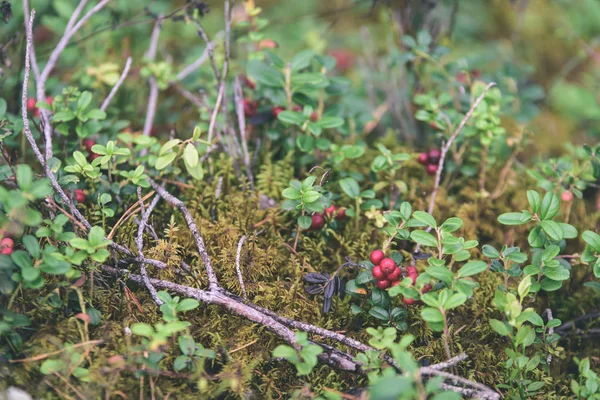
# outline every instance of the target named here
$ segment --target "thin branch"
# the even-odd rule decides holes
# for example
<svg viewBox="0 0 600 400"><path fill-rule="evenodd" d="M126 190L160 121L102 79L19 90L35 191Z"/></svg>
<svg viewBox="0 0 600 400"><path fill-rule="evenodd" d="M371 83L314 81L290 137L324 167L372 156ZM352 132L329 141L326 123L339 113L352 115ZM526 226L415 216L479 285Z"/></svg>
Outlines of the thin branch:
<svg viewBox="0 0 600 400"><path fill-rule="evenodd" d="M141 191L138 191L139 203L143 213L138 229L136 240L137 249L139 257L143 257L143 234L150 215L160 200L160 196L157 194L152 201L146 210L144 210L144 201L141 195ZM158 297L156 290L150 281L144 263L141 263L140 268L140 272L144 283L154 301L160 306L165 303Z"/></svg>
<svg viewBox="0 0 600 400"><path fill-rule="evenodd" d="M246 235L243 235L240 239L238 243L237 249L236 260L235 264L238 277L240 285L244 300L248 299L247 298L247 293L245 287L241 270L240 265L240 260L242 247L246 239Z"/></svg>
<svg viewBox="0 0 600 400"><path fill-rule="evenodd" d="M35 75L36 83L40 78L40 72L39 67L37 63L35 49L34 45L32 42L31 55L31 66L34 72L34 77ZM29 25L29 13L30 15L29 6L29 0L23 0L23 9L25 26L26 30Z"/></svg>
<svg viewBox="0 0 600 400"><path fill-rule="evenodd" d="M205 63L208 58L210 48L211 53L214 49L214 45L212 42L208 42L203 52L199 58L195 61L186 67L176 76L176 81L180 81L184 79L196 70Z"/></svg>
<svg viewBox="0 0 600 400"><path fill-rule="evenodd" d="M226 26L225 31L225 58L223 67L223 71L220 77L217 75L219 82L219 89L217 98L210 121L207 140L210 144L212 142L213 134L217 116L224 96L230 56L230 41L231 19L230 4L229 0L226 0L224 5L225 11L225 22ZM211 61L213 61L212 52L211 53Z"/></svg>
<svg viewBox="0 0 600 400"><path fill-rule="evenodd" d="M547 316L548 320L548 323L553 320L552 310L549 308L547 308L546 311ZM548 353L546 358L547 364L548 365L550 365L552 361L552 354L550 353ZM554 327L550 327L552 328L549 328L548 333L550 335L554 334Z"/></svg>
<svg viewBox="0 0 600 400"><path fill-rule="evenodd" d="M150 180L150 182L155 191L168 203L178 209L182 213L187 224L196 242L199 253L203 260L208 277L209 285L209 290L217 290L218 286L218 281L211 264L203 239L191 214L182 201L169 193L162 187L158 185L155 181Z"/></svg>
<svg viewBox="0 0 600 400"><path fill-rule="evenodd" d="M109 94L106 98L102 104L100 108L103 111L105 111L109 104L116 94L118 90L126 78L131 66L132 58L128 57L123 71L121 75L115 85L111 90Z"/></svg>
<svg viewBox="0 0 600 400"><path fill-rule="evenodd" d="M198 34L205 42L207 46L206 50L208 51L208 56L211 62L211 65L216 79L220 82L220 75L216 63L214 56L214 44L209 38L199 22L194 20L193 21L197 28Z"/></svg>
<svg viewBox="0 0 600 400"><path fill-rule="evenodd" d="M153 121L155 116L158 97L158 85L155 76L150 76L148 80L150 86L146 116L143 129L143 136L149 136L153 125ZM156 20L151 37L149 48L146 54L147 61L154 61L156 54L162 23L162 15Z"/></svg>
<svg viewBox="0 0 600 400"><path fill-rule="evenodd" d="M37 81L37 101L43 101L45 97L45 85L48 78L53 69L56 65L61 54L68 44L73 35L96 13L102 9L110 0L102 0L87 13L75 24L77 18L82 11L87 1L88 0L82 0L74 11L67 25L63 36L51 54L46 64ZM45 158L46 162L53 156L52 143L52 126L50 123L50 112L44 109L40 109L40 115L44 127L45 149Z"/></svg>
<svg viewBox="0 0 600 400"><path fill-rule="evenodd" d="M452 144L464 127L472 115L475 110L483 100L490 89L497 84L490 82L485 88L478 98L475 101L465 116L461 121L456 129L444 146L442 146L438 169L436 174L434 186L431 196L427 213L432 214L439 187L441 175L443 171L445 158Z"/></svg>
<svg viewBox="0 0 600 400"><path fill-rule="evenodd" d="M236 77L234 81L234 94L235 106L238 119L238 125L241 144L244 162L246 169L246 174L250 183L250 187L254 190L254 181L249 151L247 142L246 125L243 103L243 95L239 77Z"/></svg>

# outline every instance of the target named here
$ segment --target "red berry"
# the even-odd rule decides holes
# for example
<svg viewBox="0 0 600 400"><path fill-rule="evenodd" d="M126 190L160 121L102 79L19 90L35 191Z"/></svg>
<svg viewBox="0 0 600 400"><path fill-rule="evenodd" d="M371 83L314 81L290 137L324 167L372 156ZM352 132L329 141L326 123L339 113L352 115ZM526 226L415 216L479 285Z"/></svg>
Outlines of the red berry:
<svg viewBox="0 0 600 400"><path fill-rule="evenodd" d="M0 254L10 256L12 254L13 250L13 248L11 247L4 247L0 249Z"/></svg>
<svg viewBox="0 0 600 400"><path fill-rule="evenodd" d="M405 298L407 297L403 298L403 302L407 305L413 305L415 302L415 300L411 298Z"/></svg>
<svg viewBox="0 0 600 400"><path fill-rule="evenodd" d="M341 220L345 218L346 214L346 209L344 208L338 208L338 212L336 218L337 220Z"/></svg>
<svg viewBox="0 0 600 400"><path fill-rule="evenodd" d="M14 246L14 241L10 238L7 237L0 240L0 248L11 248L11 250Z"/></svg>
<svg viewBox="0 0 600 400"><path fill-rule="evenodd" d="M272 109L272 113L275 118L277 118L280 112L284 111L286 109L283 107L273 107Z"/></svg>
<svg viewBox="0 0 600 400"><path fill-rule="evenodd" d="M36 109L36 99L34 98L28 98L27 103L27 109L28 111L32 111Z"/></svg>
<svg viewBox="0 0 600 400"><path fill-rule="evenodd" d="M244 84L251 89L255 89L255 83L246 76L243 76L242 81L243 79Z"/></svg>
<svg viewBox="0 0 600 400"><path fill-rule="evenodd" d="M412 266L408 266L405 268L408 275L417 273L417 271L416 267Z"/></svg>
<svg viewBox="0 0 600 400"><path fill-rule="evenodd" d="M294 111L302 111L302 108L298 105L294 105Z"/></svg>
<svg viewBox="0 0 600 400"><path fill-rule="evenodd" d="M397 267L395 261L390 258L384 258L380 263L380 265L384 273L387 275L391 274Z"/></svg>
<svg viewBox="0 0 600 400"><path fill-rule="evenodd" d="M396 286L400 284L400 280L395 280L391 282L391 286Z"/></svg>
<svg viewBox="0 0 600 400"><path fill-rule="evenodd" d="M432 286L431 284L427 284L423 287L422 292L422 293L426 293L432 290Z"/></svg>
<svg viewBox="0 0 600 400"><path fill-rule="evenodd" d="M310 121L314 121L313 122L317 120L317 116L316 112L313 112L311 115L310 119L312 120Z"/></svg>
<svg viewBox="0 0 600 400"><path fill-rule="evenodd" d="M468 78L469 78L468 74L465 72L463 71L456 74L456 78L458 82L463 84L468 82Z"/></svg>
<svg viewBox="0 0 600 400"><path fill-rule="evenodd" d="M421 152L423 153L420 153L417 159L418 162L423 165L427 165L429 162L429 157L427 153Z"/></svg>
<svg viewBox="0 0 600 400"><path fill-rule="evenodd" d="M426 168L426 172L430 175L436 175L436 174L438 170L438 166L433 164L428 164Z"/></svg>
<svg viewBox="0 0 600 400"><path fill-rule="evenodd" d="M391 281L394 281L399 280L400 276L401 276L401 272L400 268L396 267L396 269L391 272L392 273L387 274L387 279Z"/></svg>
<svg viewBox="0 0 600 400"><path fill-rule="evenodd" d="M54 104L53 103L53 97L49 96L47 96L46 99L46 103L48 103L50 105Z"/></svg>
<svg viewBox="0 0 600 400"><path fill-rule="evenodd" d="M412 281L412 285L415 285L418 275L419 274L415 273L413 274L409 274L408 276Z"/></svg>
<svg viewBox="0 0 600 400"><path fill-rule="evenodd" d="M82 203L85 202L86 196L82 189L76 189L75 192L75 197L78 203Z"/></svg>
<svg viewBox="0 0 600 400"><path fill-rule="evenodd" d="M95 141L92 139L83 139L82 141L82 145L90 154L92 148L95 144Z"/></svg>
<svg viewBox="0 0 600 400"><path fill-rule="evenodd" d="M381 280L377 281L376 286L380 289L387 289L390 285L390 281L386 280Z"/></svg>
<svg viewBox="0 0 600 400"><path fill-rule="evenodd" d="M385 257L385 255L383 251L379 249L377 249L372 252L370 256L370 261L375 265L379 265L381 262Z"/></svg>
<svg viewBox="0 0 600 400"><path fill-rule="evenodd" d="M565 202L571 202L573 199L573 193L570 191L566 191L561 194L561 199Z"/></svg>
<svg viewBox="0 0 600 400"><path fill-rule="evenodd" d="M335 214L336 210L336 207L332 204L332 205L325 209L324 212L327 217L331 217Z"/></svg>
<svg viewBox="0 0 600 400"><path fill-rule="evenodd" d="M312 220L310 228L311 230L315 230L320 229L324 226L325 222L324 217L320 214L317 213L312 215L311 220Z"/></svg>
<svg viewBox="0 0 600 400"><path fill-rule="evenodd" d="M244 113L246 117L251 117L255 116L257 112L258 106L256 102L251 100L243 99L243 105Z"/></svg>
<svg viewBox="0 0 600 400"><path fill-rule="evenodd" d="M478 79L481 75L481 72L477 69L473 69L472 71L471 69L471 74L474 79Z"/></svg>
<svg viewBox="0 0 600 400"><path fill-rule="evenodd" d="M379 265L375 265L372 270L372 275L375 279L379 281L380 280L385 279L385 275Z"/></svg>
<svg viewBox="0 0 600 400"><path fill-rule="evenodd" d="M90 162L96 159L97 158L101 157L101 155L100 154L92 153L88 156L88 158Z"/></svg>
<svg viewBox="0 0 600 400"><path fill-rule="evenodd" d="M430 163L432 164L436 164L437 165L441 156L441 153L439 149L431 149L428 155Z"/></svg>

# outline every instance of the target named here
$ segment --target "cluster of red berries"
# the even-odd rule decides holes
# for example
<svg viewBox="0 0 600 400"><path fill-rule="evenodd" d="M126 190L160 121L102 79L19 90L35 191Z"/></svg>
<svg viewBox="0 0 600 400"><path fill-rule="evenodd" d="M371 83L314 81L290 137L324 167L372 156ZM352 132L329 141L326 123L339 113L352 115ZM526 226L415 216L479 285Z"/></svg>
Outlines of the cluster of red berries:
<svg viewBox="0 0 600 400"><path fill-rule="evenodd" d="M372 275L376 282L376 286L380 289L386 289L398 285L403 277L400 267L393 259L387 258L382 250L378 249L372 252L370 256L370 260L374 265L372 271ZM405 268L406 275L411 279L413 285L415 284L418 276L419 275L417 269L413 266L409 266ZM404 298L403 300L405 304L410 305L415 304L416 300L409 298ZM421 293L426 293L432 289L431 284L426 284Z"/></svg>
<svg viewBox="0 0 600 400"><path fill-rule="evenodd" d="M418 158L418 162L426 167L426 170L429 175L435 175L437 172L441 155L440 149L433 149L426 153L424 152L419 154Z"/></svg>
<svg viewBox="0 0 600 400"><path fill-rule="evenodd" d="M322 228L325 224L325 217L330 218L328 219L334 218L337 220L341 220L345 218L346 210L345 208L337 207L332 204L331 206L325 209L323 213L314 213L311 218L311 225L309 230L318 230Z"/></svg>
<svg viewBox="0 0 600 400"><path fill-rule="evenodd" d="M40 112L39 108L35 107L37 102L35 98L28 98L27 103L27 111L33 113L34 118L35 117L39 117L40 113ZM49 96L47 97L46 98L46 102L50 105L52 105L53 99L53 98Z"/></svg>

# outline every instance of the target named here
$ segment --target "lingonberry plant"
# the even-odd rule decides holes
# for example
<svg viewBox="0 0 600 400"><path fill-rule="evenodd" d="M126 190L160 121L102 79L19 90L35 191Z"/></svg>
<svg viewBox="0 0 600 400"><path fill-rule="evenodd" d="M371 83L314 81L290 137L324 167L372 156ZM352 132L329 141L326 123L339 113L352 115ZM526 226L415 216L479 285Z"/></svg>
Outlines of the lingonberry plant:
<svg viewBox="0 0 600 400"><path fill-rule="evenodd" d="M548 2L539 6L500 7L494 2L390 2L310 2L202 2L51 1L2 2L3 33L0 60L0 399L25 388L33 398L180 398L407 399L598 398L598 309L600 275L598 103L593 86L595 2ZM552 42L552 51L532 43L532 35ZM523 60L544 60L542 71L529 66Z"/></svg>

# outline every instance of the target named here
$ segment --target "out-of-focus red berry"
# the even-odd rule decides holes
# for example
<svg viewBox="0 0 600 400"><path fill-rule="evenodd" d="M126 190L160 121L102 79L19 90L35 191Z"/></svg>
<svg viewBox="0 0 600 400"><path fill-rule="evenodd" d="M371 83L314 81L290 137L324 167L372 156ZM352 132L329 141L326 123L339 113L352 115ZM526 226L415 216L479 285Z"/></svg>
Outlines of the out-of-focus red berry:
<svg viewBox="0 0 600 400"><path fill-rule="evenodd" d="M324 226L325 222L324 218L323 218L322 214L318 213L316 213L311 216L311 224L310 229L312 230L316 230L320 229Z"/></svg>
<svg viewBox="0 0 600 400"><path fill-rule="evenodd" d="M86 196L83 190L79 189L76 189L75 192L75 198L79 204L85 202Z"/></svg>
<svg viewBox="0 0 600 400"><path fill-rule="evenodd" d="M566 191L562 193L561 196L562 201L567 202L567 203L572 201L573 199L573 193L570 191Z"/></svg>
<svg viewBox="0 0 600 400"><path fill-rule="evenodd" d="M420 153L417 159L418 162L423 165L428 165L429 161L429 157L427 153L423 152L421 153Z"/></svg>
<svg viewBox="0 0 600 400"><path fill-rule="evenodd" d="M381 280L377 281L376 286L380 289L387 289L390 285L390 281L386 280Z"/></svg>
<svg viewBox="0 0 600 400"><path fill-rule="evenodd" d="M280 113L286 109L283 107L273 107L272 109L272 113L275 118L277 118L279 114Z"/></svg>
<svg viewBox="0 0 600 400"><path fill-rule="evenodd" d="M438 170L438 166L433 164L428 164L426 168L426 171L428 174L433 176L436 175L436 174Z"/></svg>
<svg viewBox="0 0 600 400"><path fill-rule="evenodd" d="M441 156L441 151L438 149L431 149L428 154L429 162L432 164L438 164Z"/></svg>
<svg viewBox="0 0 600 400"><path fill-rule="evenodd" d="M336 218L337 220L341 220L345 218L346 214L346 209L344 208L338 208L338 212Z"/></svg>

